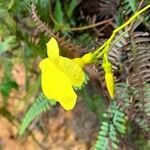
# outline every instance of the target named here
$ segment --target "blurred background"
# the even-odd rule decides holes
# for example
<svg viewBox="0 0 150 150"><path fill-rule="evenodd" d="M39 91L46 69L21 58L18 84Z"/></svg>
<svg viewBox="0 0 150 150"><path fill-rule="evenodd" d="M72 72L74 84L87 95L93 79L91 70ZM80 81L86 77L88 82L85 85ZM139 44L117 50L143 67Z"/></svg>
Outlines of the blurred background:
<svg viewBox="0 0 150 150"><path fill-rule="evenodd" d="M18 131L25 115L34 102L37 100L41 92L39 62L46 57L46 43L52 36L56 38L59 44L61 51L61 55L70 58L79 57L88 52L93 51L105 42L110 36L115 28L120 25L128 18L134 14L136 10L150 3L149 0L144 0L140 1L136 0L131 1L129 0L20 0L0 0L0 150L55 150L87 150L92 149L98 136L99 126L102 121L102 115L106 110L110 103L109 97L104 82L104 73L102 73L102 69L98 66L101 62L97 65L92 65L86 66L85 70L87 77L84 87L78 91L78 101L75 107L72 111L66 111L57 104L46 111L37 115L30 125L22 137L18 136ZM135 134L130 139L128 134L122 145L122 149L147 150L150 148L145 141L140 139L133 141ZM141 23L137 22L133 27L134 31L150 33L150 22L149 11L146 18ZM114 73L117 77L118 81L123 81L125 74ZM130 40L128 39L123 49L125 49ZM140 38L147 34L137 34ZM150 38L147 36L148 42Z"/></svg>

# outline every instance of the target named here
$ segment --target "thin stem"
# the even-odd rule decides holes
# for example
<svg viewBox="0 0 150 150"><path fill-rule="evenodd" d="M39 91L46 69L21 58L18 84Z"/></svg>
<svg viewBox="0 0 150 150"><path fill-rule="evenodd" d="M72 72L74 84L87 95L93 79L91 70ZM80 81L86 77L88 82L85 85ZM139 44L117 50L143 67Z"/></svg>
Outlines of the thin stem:
<svg viewBox="0 0 150 150"><path fill-rule="evenodd" d="M62 30L64 30L67 31L65 30L70 31L76 31L85 30L98 26L111 22L113 19L111 19L113 18L109 19L96 23L85 26L81 27L67 28Z"/></svg>
<svg viewBox="0 0 150 150"><path fill-rule="evenodd" d="M134 14L130 19L125 22L125 23L114 30L114 33L116 33L125 27L132 22L134 22L132 21L136 18L142 13L149 8L150 8L150 4L148 5Z"/></svg>
<svg viewBox="0 0 150 150"><path fill-rule="evenodd" d="M112 18L96 23L81 27L74 27L70 28L66 27L65 29L65 27L60 30L64 31L78 31L85 30L95 27L108 23L111 24L111 21L114 19ZM51 6L50 4L49 11L50 17L54 24L58 25L58 24L53 15L52 16Z"/></svg>
<svg viewBox="0 0 150 150"><path fill-rule="evenodd" d="M105 53L108 51L110 44L116 34L125 27L134 21L134 19L138 17L139 15L145 11L150 8L150 4L148 5L134 14L132 17L123 24L114 30L112 34L108 40L100 47L92 54L97 55L97 58L99 58ZM105 49L99 54L97 53L103 49ZM107 46L106 47L106 48L103 47Z"/></svg>

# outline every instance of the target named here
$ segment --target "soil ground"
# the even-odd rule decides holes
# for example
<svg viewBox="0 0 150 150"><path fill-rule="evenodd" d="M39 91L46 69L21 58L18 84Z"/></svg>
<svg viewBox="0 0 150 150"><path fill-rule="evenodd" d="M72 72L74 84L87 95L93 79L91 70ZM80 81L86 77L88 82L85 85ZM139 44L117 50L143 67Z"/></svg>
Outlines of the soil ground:
<svg viewBox="0 0 150 150"><path fill-rule="evenodd" d="M32 131L32 135L28 134L22 138L18 137L18 128L19 124L14 125L14 123L10 121L2 115L0 117L0 150L86 150L91 149L92 145L93 145L97 135L98 127L98 122L95 114L86 110L86 109L80 97L74 110L68 112L64 111L61 107L57 106L51 110L45 113L37 119L32 123L29 129ZM7 109L14 116L22 118L25 112L24 109L26 107L24 102L18 105L18 103L25 95L25 76L24 67L20 64L14 67L13 72L14 78L18 82L19 90L12 90L9 97ZM0 96L0 100L2 103L2 96Z"/></svg>

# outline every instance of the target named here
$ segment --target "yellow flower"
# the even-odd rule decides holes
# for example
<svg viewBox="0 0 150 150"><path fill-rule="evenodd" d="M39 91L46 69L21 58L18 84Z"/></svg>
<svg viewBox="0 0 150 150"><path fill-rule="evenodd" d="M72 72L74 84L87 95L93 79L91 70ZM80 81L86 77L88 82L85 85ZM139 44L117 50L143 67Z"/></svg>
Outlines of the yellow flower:
<svg viewBox="0 0 150 150"><path fill-rule="evenodd" d="M112 71L112 67L111 63L107 62L106 62L102 64L102 66L105 72L105 81L107 89L112 99L114 96L114 79Z"/></svg>
<svg viewBox="0 0 150 150"><path fill-rule="evenodd" d="M48 58L46 58L40 62L40 65L39 65L42 72L42 78L41 76L42 84L42 88L43 92L47 98L52 99L57 101L61 104L63 108L67 110L71 110L75 105L77 97L77 96L73 89L73 86L77 87L81 86L85 79L85 75L81 68L82 67L83 67L85 63L83 61L82 65L77 63L76 63L74 59L72 60L68 58L60 56L59 53L59 48L56 40L52 37L47 44L47 52ZM79 59L80 61L80 58L76 58ZM87 63L90 61L86 62Z"/></svg>

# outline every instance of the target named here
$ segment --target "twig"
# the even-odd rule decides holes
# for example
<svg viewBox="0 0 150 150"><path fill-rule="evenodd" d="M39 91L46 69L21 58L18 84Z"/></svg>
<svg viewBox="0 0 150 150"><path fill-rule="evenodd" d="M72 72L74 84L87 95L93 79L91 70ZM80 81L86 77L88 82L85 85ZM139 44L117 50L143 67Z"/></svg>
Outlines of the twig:
<svg viewBox="0 0 150 150"><path fill-rule="evenodd" d="M113 18L109 19L96 23L85 26L81 27L77 27L62 29L66 31L67 30L72 31L76 31L85 30L99 26L104 24L109 23L110 25L110 22L114 19Z"/></svg>

